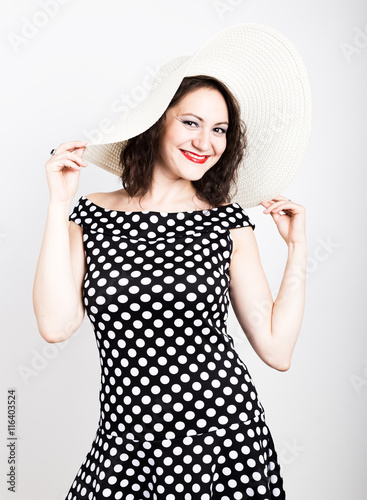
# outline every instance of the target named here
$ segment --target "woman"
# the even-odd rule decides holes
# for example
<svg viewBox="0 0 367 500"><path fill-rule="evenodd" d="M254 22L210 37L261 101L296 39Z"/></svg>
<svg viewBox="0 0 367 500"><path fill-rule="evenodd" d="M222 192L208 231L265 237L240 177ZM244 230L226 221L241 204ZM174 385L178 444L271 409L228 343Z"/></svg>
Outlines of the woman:
<svg viewBox="0 0 367 500"><path fill-rule="evenodd" d="M45 165L50 194L48 217L34 284L34 307L41 335L49 342L65 341L78 329L86 311L94 327L101 363L100 421L93 444L67 494L66 500L104 498L118 499L173 498L197 499L285 498L282 477L271 433L265 421L265 412L246 366L237 354L226 327L229 299L243 329L255 351L266 364L280 371L288 370L303 316L305 285L305 268L307 253L304 207L281 196L262 202L266 213L270 213L288 247L288 259L279 293L274 303L261 263L253 231L255 227L239 204L227 201L247 149L246 126L242 121L240 105L225 84L214 77L196 76L183 78L164 112L152 126L127 141L120 155L123 189L109 193L96 193L81 197L67 220L71 203L77 191L86 143L80 140L61 144ZM253 319L261 303L261 315Z"/></svg>

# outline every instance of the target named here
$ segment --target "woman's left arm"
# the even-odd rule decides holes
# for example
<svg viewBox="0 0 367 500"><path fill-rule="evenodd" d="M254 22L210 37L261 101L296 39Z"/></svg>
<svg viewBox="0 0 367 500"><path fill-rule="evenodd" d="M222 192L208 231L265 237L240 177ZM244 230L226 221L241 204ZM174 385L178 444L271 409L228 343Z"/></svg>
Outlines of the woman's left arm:
<svg viewBox="0 0 367 500"><path fill-rule="evenodd" d="M265 208L264 213L270 213L288 247L288 256L282 281L275 301L274 301L261 264L254 234L247 229L233 230L232 235L236 249L232 256L230 271L231 276L230 293L232 305L239 322L255 351L264 362L270 366L281 371L289 370L292 355L302 323L305 301L306 266L307 262L307 245L305 233L305 208L281 196L277 196L271 201L262 203Z"/></svg>

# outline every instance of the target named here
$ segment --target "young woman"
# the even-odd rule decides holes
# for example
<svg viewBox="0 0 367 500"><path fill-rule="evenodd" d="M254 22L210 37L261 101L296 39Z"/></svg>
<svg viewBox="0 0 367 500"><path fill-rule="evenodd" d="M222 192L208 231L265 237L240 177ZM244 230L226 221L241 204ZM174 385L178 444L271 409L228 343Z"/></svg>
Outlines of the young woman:
<svg viewBox="0 0 367 500"><path fill-rule="evenodd" d="M41 334L49 343L67 340L80 326L86 312L93 325L101 363L100 420L94 441L67 494L66 499L206 499L285 498L282 476L273 440L265 419L265 412L246 366L236 352L226 323L230 301L243 330L255 351L266 364L281 372L289 369L303 314L305 293L305 270L307 250L304 207L280 196L262 202L266 213L271 214L288 248L288 261L275 303L262 267L254 233L255 227L239 203L230 201L230 190L237 178L248 143L239 103L224 83L213 77L197 75L183 78L165 111L152 126L127 141L120 155L122 189L108 193L99 192L81 197L69 216L70 206L78 188L80 172L87 164L82 158L87 143L73 140L60 145L45 165L50 194L48 216L34 284L34 308Z"/></svg>

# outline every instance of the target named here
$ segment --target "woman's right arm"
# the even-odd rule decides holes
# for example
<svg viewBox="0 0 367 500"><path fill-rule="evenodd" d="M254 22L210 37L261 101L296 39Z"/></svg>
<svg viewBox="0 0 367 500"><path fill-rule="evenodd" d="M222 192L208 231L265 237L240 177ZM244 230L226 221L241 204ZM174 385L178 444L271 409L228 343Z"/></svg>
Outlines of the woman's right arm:
<svg viewBox="0 0 367 500"><path fill-rule="evenodd" d="M69 213L71 204L79 183L80 167L86 165L81 157L85 148L85 141L73 141L59 146L56 151L56 155L52 156L46 164L46 171L50 192L50 197L44 234L36 270L33 291L33 306L40 334L48 342L60 342L69 338L80 326L84 317L84 309L82 297L82 287L86 266L83 242L82 227L72 221L69 225Z"/></svg>

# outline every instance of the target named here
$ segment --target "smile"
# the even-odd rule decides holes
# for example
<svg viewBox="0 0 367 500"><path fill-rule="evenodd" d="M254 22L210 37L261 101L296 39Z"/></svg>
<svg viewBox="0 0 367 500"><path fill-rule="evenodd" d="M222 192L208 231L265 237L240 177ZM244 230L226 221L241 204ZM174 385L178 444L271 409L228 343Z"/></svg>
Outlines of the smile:
<svg viewBox="0 0 367 500"><path fill-rule="evenodd" d="M202 164L205 163L210 156L211 155L198 155L188 151L179 149L180 150L186 158L193 162Z"/></svg>

